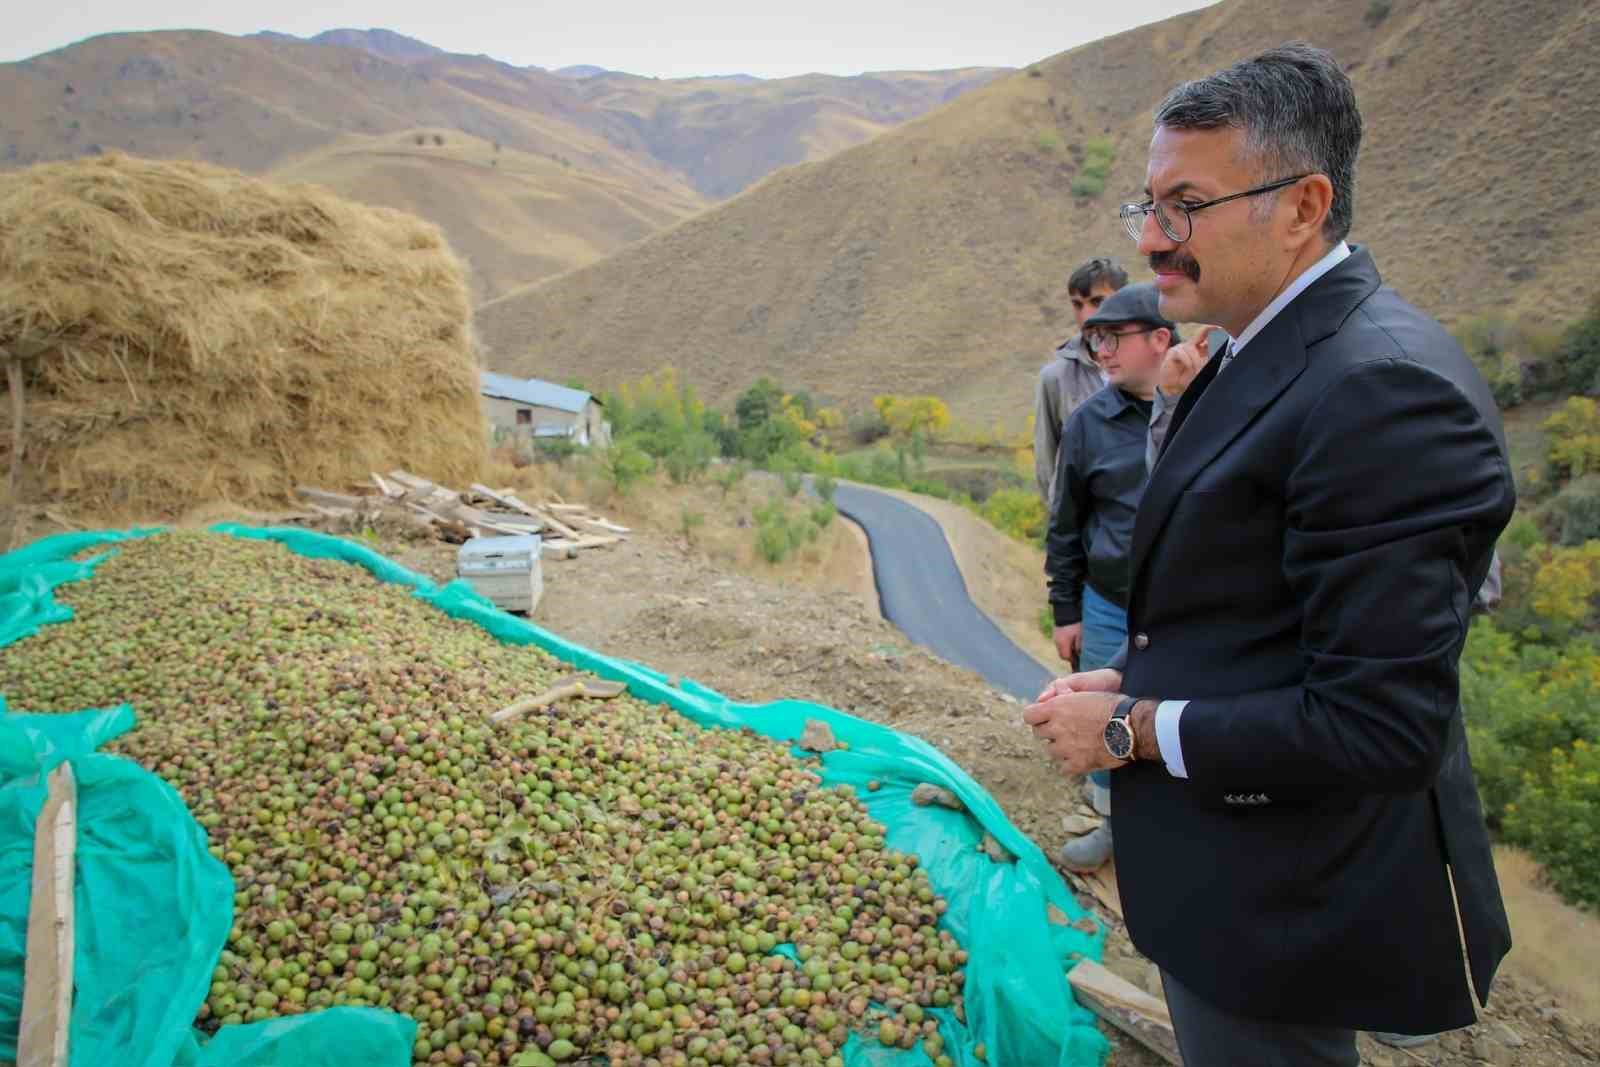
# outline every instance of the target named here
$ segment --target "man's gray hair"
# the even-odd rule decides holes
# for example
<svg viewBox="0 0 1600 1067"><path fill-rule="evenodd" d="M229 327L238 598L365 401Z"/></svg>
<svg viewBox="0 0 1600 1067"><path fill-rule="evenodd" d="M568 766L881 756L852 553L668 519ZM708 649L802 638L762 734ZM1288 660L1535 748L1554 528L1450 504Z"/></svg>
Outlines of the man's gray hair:
<svg viewBox="0 0 1600 1067"><path fill-rule="evenodd" d="M1352 83L1329 52L1302 42L1288 43L1172 90L1156 111L1156 126L1174 129L1238 128L1244 132L1246 147L1259 165L1263 183L1302 173L1322 173L1329 178L1334 194L1323 232L1332 243L1346 238L1353 222L1355 169L1363 128Z"/></svg>

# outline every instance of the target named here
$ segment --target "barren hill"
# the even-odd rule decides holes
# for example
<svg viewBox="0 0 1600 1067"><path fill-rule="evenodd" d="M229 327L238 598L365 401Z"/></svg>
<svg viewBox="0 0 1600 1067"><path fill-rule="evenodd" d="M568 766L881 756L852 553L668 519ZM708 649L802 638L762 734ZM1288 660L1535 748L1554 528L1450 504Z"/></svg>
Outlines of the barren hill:
<svg viewBox="0 0 1600 1067"><path fill-rule="evenodd" d="M0 168L119 150L154 158L191 158L328 185L344 195L422 213L443 225L455 249L472 265L480 299L583 265L706 207L706 194L728 196L779 166L821 156L874 135L989 76L983 71L918 73L831 79L661 81L606 73L584 80L478 56L456 55L391 31L338 29L307 39L269 32L243 38L203 32L109 34L19 63L0 64Z"/></svg>
<svg viewBox="0 0 1600 1067"><path fill-rule="evenodd" d="M870 73L849 77L816 74L767 81L743 76L665 80L608 72L584 78L576 87L583 97L611 114L627 118L657 158L681 170L702 193L716 200L732 196L780 167L821 158L874 137L893 126L922 115L1008 72L993 67L943 71Z"/></svg>
<svg viewBox="0 0 1600 1067"><path fill-rule="evenodd" d="M1387 279L1416 303L1449 321L1487 309L1569 317L1597 285L1588 267L1600 206L1586 191L1600 162L1600 68L1590 60L1600 45L1600 7L1561 0L1300 5L1281 0L1226 0L1213 7L1078 48L963 97L946 108L824 161L779 172L740 197L594 265L485 305L477 317L496 369L603 385L674 362L714 401L725 401L763 373L848 404L882 391L940 393L969 418L1024 418L1035 370L1070 325L1062 289L1071 266L1095 253L1137 258L1116 217L1117 203L1140 190L1153 106L1171 85L1296 36L1330 47L1352 71L1367 120L1353 239L1372 246ZM1103 136L1116 150L1102 195L1074 196L1087 143Z"/></svg>
<svg viewBox="0 0 1600 1067"><path fill-rule="evenodd" d="M152 158L188 158L327 184L338 193L420 212L441 223L456 250L472 264L480 297L588 262L704 207L706 201L672 169L656 160L628 123L576 99L567 80L478 57L438 56L400 63L358 50L274 37L239 38L202 31L102 36L25 62L0 65L0 165L14 166L117 149Z"/></svg>

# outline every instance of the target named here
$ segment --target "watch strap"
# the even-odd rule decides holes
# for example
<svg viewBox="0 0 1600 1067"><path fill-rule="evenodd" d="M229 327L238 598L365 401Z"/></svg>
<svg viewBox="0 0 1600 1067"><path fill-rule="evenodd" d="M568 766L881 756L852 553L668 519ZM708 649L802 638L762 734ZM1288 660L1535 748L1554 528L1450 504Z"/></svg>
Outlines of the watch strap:
<svg viewBox="0 0 1600 1067"><path fill-rule="evenodd" d="M1115 718L1125 719L1130 716L1132 711L1138 703L1140 698L1130 696L1126 696L1116 704L1112 717Z"/></svg>

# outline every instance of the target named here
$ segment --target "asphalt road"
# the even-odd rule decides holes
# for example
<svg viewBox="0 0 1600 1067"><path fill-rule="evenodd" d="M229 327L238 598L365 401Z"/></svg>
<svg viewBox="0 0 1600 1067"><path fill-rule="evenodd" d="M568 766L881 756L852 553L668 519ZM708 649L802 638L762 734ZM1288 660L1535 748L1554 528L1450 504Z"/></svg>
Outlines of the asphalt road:
<svg viewBox="0 0 1600 1067"><path fill-rule="evenodd" d="M870 542L874 573L883 615L915 641L947 660L975 671L1001 690L1029 703L1053 677L1049 671L1014 643L970 600L964 581L940 526L928 514L888 494L857 486L839 484L833 497L838 510L864 528Z"/></svg>

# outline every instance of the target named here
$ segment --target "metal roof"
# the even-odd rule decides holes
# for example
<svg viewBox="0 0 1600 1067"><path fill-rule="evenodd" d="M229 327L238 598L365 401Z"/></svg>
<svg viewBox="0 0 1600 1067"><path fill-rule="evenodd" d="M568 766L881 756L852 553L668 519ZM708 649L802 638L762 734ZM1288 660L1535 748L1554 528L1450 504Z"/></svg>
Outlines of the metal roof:
<svg viewBox="0 0 1600 1067"><path fill-rule="evenodd" d="M587 392L536 379L521 379L485 371L481 375L481 391L483 395L574 413L583 413L591 400L599 404L599 399Z"/></svg>

